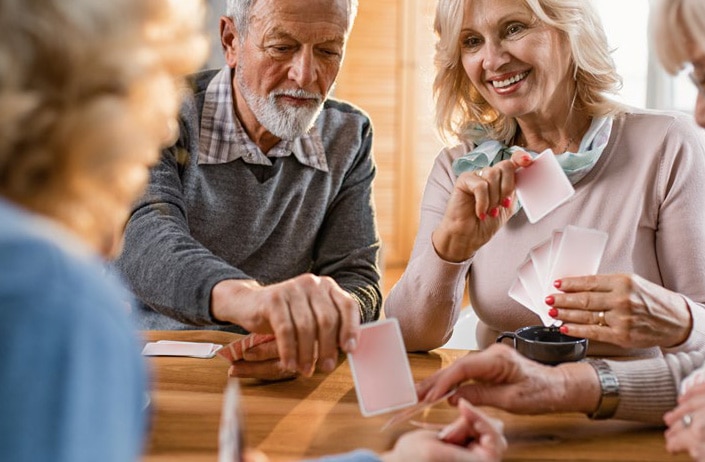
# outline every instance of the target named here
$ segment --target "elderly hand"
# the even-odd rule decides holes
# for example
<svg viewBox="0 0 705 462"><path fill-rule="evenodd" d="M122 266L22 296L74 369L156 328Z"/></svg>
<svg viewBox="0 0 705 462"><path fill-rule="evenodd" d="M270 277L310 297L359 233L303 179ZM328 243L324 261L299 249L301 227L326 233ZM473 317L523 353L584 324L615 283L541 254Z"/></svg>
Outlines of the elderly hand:
<svg viewBox="0 0 705 462"><path fill-rule="evenodd" d="M615 344L625 348L670 347L678 345L686 341L692 328L692 317L688 306L683 296L668 290L637 275L613 274L564 278L555 283L556 287L563 292L553 294L546 298L546 303L554 308L549 314L564 322L562 331L571 335Z"/></svg>
<svg viewBox="0 0 705 462"><path fill-rule="evenodd" d="M256 360L271 363L252 366L261 368L253 373L255 377L266 371L274 372L278 371L291 377L295 372L308 376L313 374L318 359L320 370L328 372L334 369L337 363L339 346L345 353L355 350L359 335L360 313L358 303L331 278L304 274L277 284L262 286L253 281L224 280L214 286L211 299L211 310L216 319L237 324L251 332L262 333L273 333L276 338L276 355L271 350L261 351ZM252 370L249 366L240 364L232 373L245 378Z"/></svg>
<svg viewBox="0 0 705 462"><path fill-rule="evenodd" d="M492 462L501 460L502 454L506 451L507 443L502 432L503 428L502 422L486 415L466 401L461 399L458 406L461 416L438 433L425 430L419 430L405 434L397 442L393 450L382 455L381 459L385 462L405 462L410 460L428 462L444 462L448 461L465 462Z"/></svg>
<svg viewBox="0 0 705 462"><path fill-rule="evenodd" d="M447 205L443 219L433 234L432 241L438 255L446 261L459 262L469 258L496 233L511 216L513 199L515 188L515 173L518 168L532 164L532 158L526 153L520 151L514 153L511 159L500 162L491 167L487 167L477 171L463 173L457 179Z"/></svg>
<svg viewBox="0 0 705 462"><path fill-rule="evenodd" d="M705 459L705 383L700 383L692 387L678 399L679 404L674 410L664 415L664 422L670 427L665 431L666 448L670 453L687 452L695 460L701 461Z"/></svg>
<svg viewBox="0 0 705 462"><path fill-rule="evenodd" d="M597 407L601 393L599 381L593 368L588 363L566 363L554 367L546 366L523 357L511 347L501 344L494 344L483 351L469 354L417 384L417 391L420 399L428 402L436 400L455 388L456 392L448 399L453 405L461 397L477 405L494 406L517 414L535 414L551 412L593 412Z"/></svg>

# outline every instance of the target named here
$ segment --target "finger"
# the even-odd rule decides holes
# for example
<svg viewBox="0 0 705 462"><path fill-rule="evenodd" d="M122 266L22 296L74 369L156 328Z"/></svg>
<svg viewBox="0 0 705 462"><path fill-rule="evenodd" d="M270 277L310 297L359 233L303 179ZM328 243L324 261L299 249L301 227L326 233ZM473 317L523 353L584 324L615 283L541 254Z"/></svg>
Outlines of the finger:
<svg viewBox="0 0 705 462"><path fill-rule="evenodd" d="M353 352L359 343L360 327L360 308L358 302L347 292L341 288L333 280L329 290L329 294L339 314L339 321L338 344L345 353Z"/></svg>
<svg viewBox="0 0 705 462"><path fill-rule="evenodd" d="M569 277L561 278L553 282L553 285L563 293L580 292L608 292L614 290L618 282L618 278L622 275L585 275L587 276Z"/></svg>
<svg viewBox="0 0 705 462"><path fill-rule="evenodd" d="M520 167L527 167L533 163L533 159L532 159L531 155L524 151L518 150L520 151L515 151L512 155L510 160L517 170Z"/></svg>
<svg viewBox="0 0 705 462"><path fill-rule="evenodd" d="M297 376L297 372L286 369L278 359L258 362L237 361L230 366L228 373L230 377L247 378L275 381L292 379Z"/></svg>
<svg viewBox="0 0 705 462"><path fill-rule="evenodd" d="M511 205L516 187L515 173L517 168L513 162L509 161L505 161L498 163L496 167L502 172L501 176L500 191L500 202L503 207L507 208Z"/></svg>
<svg viewBox="0 0 705 462"><path fill-rule="evenodd" d="M476 172L467 172L460 175L454 186L465 194L472 197L474 201L475 213L478 219L483 220L486 218L489 211L489 186L487 182L484 178L478 176ZM483 171L483 175L488 170L486 167Z"/></svg>
<svg viewBox="0 0 705 462"><path fill-rule="evenodd" d="M328 372L332 371L336 366L338 355L338 334L341 322L341 315L327 288L322 287L311 298L311 305L317 327L317 332L319 363L321 370Z"/></svg>
<svg viewBox="0 0 705 462"><path fill-rule="evenodd" d="M265 342L257 344L249 348L243 348L242 358L246 361L263 361L273 359L279 359L279 353L276 341L274 336L270 336L272 339Z"/></svg>
<svg viewBox="0 0 705 462"><path fill-rule="evenodd" d="M501 198L501 194L502 172L501 168L494 167L484 168L485 173L483 177L487 184L487 201L488 215L496 219L499 215L499 209Z"/></svg>
<svg viewBox="0 0 705 462"><path fill-rule="evenodd" d="M311 376L314 371L315 363L315 343L318 335L315 318L310 303L310 297L315 292L318 287L318 276L307 274L298 277L293 280L294 286L291 290L287 292L288 298L288 304L290 309L298 350L297 370L305 376Z"/></svg>
<svg viewBox="0 0 705 462"><path fill-rule="evenodd" d="M700 398L705 399L705 382L696 382L687 389L684 394L679 397L679 402L683 402L692 400ZM701 380L703 379L702 375L701 373L699 378Z"/></svg>
<svg viewBox="0 0 705 462"><path fill-rule="evenodd" d="M285 292L288 287L284 284L277 284L267 289L267 296L263 303L266 305L266 314L272 330L275 336L279 353L283 366L292 371L296 371L298 367L298 352L295 328L293 322Z"/></svg>

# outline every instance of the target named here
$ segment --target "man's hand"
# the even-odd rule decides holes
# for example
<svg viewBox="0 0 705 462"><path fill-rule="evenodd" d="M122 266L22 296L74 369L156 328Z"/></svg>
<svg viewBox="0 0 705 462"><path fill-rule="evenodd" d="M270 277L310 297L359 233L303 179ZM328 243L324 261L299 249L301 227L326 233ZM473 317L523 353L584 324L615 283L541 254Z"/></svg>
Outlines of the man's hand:
<svg viewBox="0 0 705 462"><path fill-rule="evenodd" d="M276 342L276 357L270 347L263 347L262 352L250 351L254 355L259 355L262 364L237 365L232 374L243 377L271 374L293 376L295 372L308 376L313 373L318 357L320 369L327 372L333 370L337 363L339 347L346 352L352 352L357 345L359 335L360 313L358 304L352 296L338 286L332 278L305 274L277 284L262 286L252 280L224 280L215 285L212 291L211 309L215 319L239 325L251 332L275 334Z"/></svg>

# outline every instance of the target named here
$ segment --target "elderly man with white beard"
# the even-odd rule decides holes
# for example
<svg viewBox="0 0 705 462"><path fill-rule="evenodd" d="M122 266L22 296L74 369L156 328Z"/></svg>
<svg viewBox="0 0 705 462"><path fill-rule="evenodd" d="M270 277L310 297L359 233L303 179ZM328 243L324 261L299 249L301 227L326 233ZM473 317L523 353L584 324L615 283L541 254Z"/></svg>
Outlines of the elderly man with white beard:
<svg viewBox="0 0 705 462"><path fill-rule="evenodd" d="M376 170L371 153L372 129L369 118L360 109L329 97L344 56L346 43L357 9L357 0L228 0L227 14L220 18L220 36L226 64L221 70L204 71L191 77L189 94L181 110L180 136L176 144L164 151L160 163L152 171L149 189L136 205L126 227L123 256L115 263L140 301L136 314L141 329L187 329L200 328L271 334L272 340L250 350L244 361L236 362L230 372L233 376L278 379L312 374L315 368L330 372L336 365L339 350L353 351L357 343L360 323L378 319L381 302L377 261L379 242L372 200L372 183Z"/></svg>

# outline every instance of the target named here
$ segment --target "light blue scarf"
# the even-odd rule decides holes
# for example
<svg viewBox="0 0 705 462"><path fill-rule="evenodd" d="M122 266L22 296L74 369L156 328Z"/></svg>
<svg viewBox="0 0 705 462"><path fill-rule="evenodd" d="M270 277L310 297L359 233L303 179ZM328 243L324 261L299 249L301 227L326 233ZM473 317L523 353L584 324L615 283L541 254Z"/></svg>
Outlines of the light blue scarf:
<svg viewBox="0 0 705 462"><path fill-rule="evenodd" d="M599 159L609 140L613 122L613 117L608 117L594 118L588 130L582 139L577 153L567 152L556 155L556 158L573 185L586 176ZM452 165L454 173L458 175L464 172L477 170L494 165L503 160L509 159L516 150L524 151L535 157L540 154L518 146L507 146L497 140L484 140L477 143L475 149L455 160Z"/></svg>

